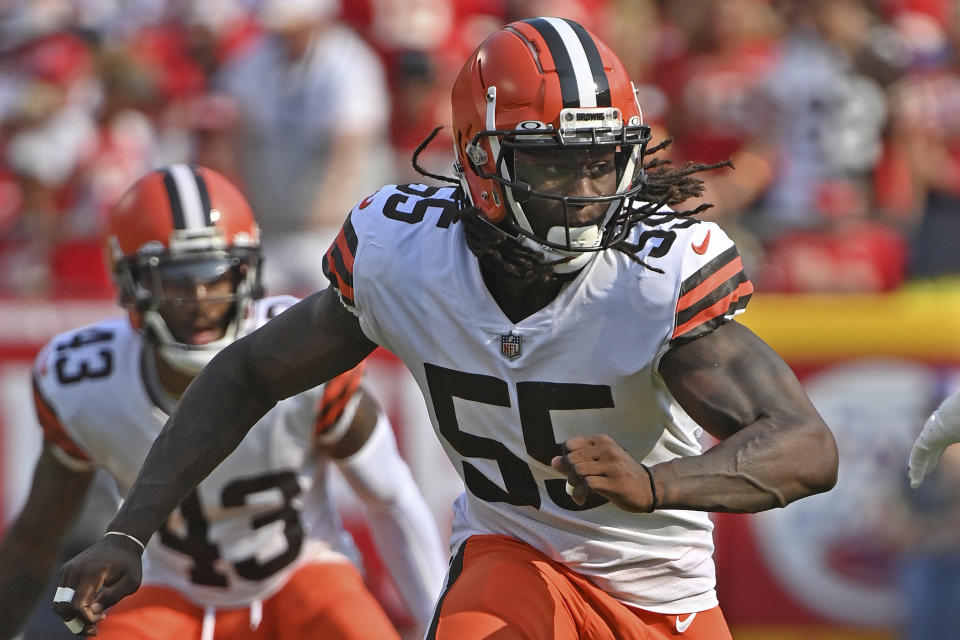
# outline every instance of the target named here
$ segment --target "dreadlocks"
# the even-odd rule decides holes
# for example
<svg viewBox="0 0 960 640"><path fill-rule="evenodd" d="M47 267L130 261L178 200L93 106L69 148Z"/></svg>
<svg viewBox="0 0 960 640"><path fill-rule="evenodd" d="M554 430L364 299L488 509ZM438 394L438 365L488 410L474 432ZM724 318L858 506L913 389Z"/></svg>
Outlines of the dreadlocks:
<svg viewBox="0 0 960 640"><path fill-rule="evenodd" d="M652 158L642 166L647 175L646 186L641 195L639 206L634 206L624 224L631 227L655 214L664 206L674 207L690 198L702 196L705 186L701 179L693 175L700 172L725 167L734 168L731 160L708 164L689 162L678 168L673 167L672 161L664 158ZM628 242L624 239L611 246L646 268L662 273L662 271L643 262L637 255L642 247ZM711 203L702 203L695 208L669 213L669 217L690 217L713 207ZM672 138L667 138L645 152L648 157L668 147L672 142Z"/></svg>
<svg viewBox="0 0 960 640"><path fill-rule="evenodd" d="M458 218L464 226L467 245L481 263L492 271L528 283L547 283L570 278L564 278L553 270L554 265L569 261L572 257L567 257L554 261L545 260L542 253L521 243L512 235L487 220L474 205L460 208Z"/></svg>
<svg viewBox="0 0 960 640"><path fill-rule="evenodd" d="M517 241L516 237L487 220L476 206L469 206L463 193L458 187L458 198L461 203L457 218L464 226L467 245L481 263L493 271L527 283L547 283L566 278L554 271L553 266L573 259L569 257L554 261L545 261L541 253ZM665 206L674 207L690 198L702 196L704 189L704 182L693 174L709 170L734 166L730 160L711 164L688 162L677 169L669 159L649 157L668 147L673 142L671 137L646 150L646 157L651 159L642 165L646 175L646 187L636 199L624 224L631 227L655 215ZM436 127L414 151L412 160L414 169L426 177L459 185L459 180L425 171L418 163L419 155L443 127ZM627 242L625 238L610 246L645 268L661 273L661 270L645 263L637 255L643 247ZM703 203L692 209L670 212L668 217L688 217L696 215L712 207L710 203Z"/></svg>

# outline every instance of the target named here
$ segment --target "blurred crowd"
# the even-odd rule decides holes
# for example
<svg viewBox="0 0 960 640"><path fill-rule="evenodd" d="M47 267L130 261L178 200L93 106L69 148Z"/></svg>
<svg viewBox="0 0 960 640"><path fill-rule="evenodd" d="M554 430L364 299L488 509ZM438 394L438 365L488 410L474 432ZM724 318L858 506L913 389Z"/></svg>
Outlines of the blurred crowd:
<svg viewBox="0 0 960 640"><path fill-rule="evenodd" d="M268 291L303 294L323 285L318 262L350 207L383 183L425 180L410 167L410 154L436 125L449 123L449 90L463 60L482 38L507 21L537 15L571 16L600 35L620 54L640 92L642 108L658 139L673 138L667 153L675 162L732 160L736 168L708 172L706 200L716 205L704 215L720 223L737 240L749 274L760 290L790 292L870 292L894 290L910 280L956 276L960 267L960 0L349 0L14 0L0 9L0 297L110 297L113 292L101 260L100 221L126 185L155 165L179 161L203 163L233 178L249 196L263 228ZM447 128L424 150L420 163L430 171L450 175L453 146Z"/></svg>

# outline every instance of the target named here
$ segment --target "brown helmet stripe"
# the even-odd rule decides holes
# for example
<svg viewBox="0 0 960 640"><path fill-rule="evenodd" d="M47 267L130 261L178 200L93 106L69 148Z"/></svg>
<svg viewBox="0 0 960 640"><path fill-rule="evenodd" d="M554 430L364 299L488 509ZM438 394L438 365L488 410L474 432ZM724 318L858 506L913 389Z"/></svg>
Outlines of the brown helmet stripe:
<svg viewBox="0 0 960 640"><path fill-rule="evenodd" d="M196 165L190 165L191 170L196 181L197 188L201 203L201 209L205 217L206 226L212 225L211 213L212 207L206 180Z"/></svg>

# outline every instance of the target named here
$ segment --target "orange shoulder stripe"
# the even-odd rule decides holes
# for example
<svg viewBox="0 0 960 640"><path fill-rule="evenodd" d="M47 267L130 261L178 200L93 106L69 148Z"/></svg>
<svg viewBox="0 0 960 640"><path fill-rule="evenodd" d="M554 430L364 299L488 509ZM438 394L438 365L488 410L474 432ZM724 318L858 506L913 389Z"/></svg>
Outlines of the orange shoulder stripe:
<svg viewBox="0 0 960 640"><path fill-rule="evenodd" d="M338 234L335 243L340 249L344 265L349 273L353 275L354 257L353 251L349 248L343 229Z"/></svg>
<svg viewBox="0 0 960 640"><path fill-rule="evenodd" d="M319 403L315 426L315 434L319 435L327 431L338 421L351 398L355 395L359 388L363 377L364 364L362 361L357 367L334 378L325 384L323 393Z"/></svg>
<svg viewBox="0 0 960 640"><path fill-rule="evenodd" d="M44 440L57 446L70 456L79 460L90 461L89 457L71 438L53 409L41 392L35 378L33 384L33 396L37 417L44 433Z"/></svg>
<svg viewBox="0 0 960 640"><path fill-rule="evenodd" d="M743 282L733 291L710 306L706 308L685 323L676 327L670 339L674 339L687 333L699 325L714 319L725 314L728 309L739 299L753 293L753 284L748 280Z"/></svg>
<svg viewBox="0 0 960 640"><path fill-rule="evenodd" d="M694 288L679 298L677 304L677 311L679 312L693 305L705 297L719 285L732 277L737 273L743 270L742 258L738 254L735 258L719 269Z"/></svg>

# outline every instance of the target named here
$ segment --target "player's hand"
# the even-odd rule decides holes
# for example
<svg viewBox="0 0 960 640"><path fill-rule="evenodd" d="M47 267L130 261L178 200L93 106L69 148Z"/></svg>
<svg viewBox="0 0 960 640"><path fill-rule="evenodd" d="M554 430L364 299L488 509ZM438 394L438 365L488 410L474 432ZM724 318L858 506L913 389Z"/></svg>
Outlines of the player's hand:
<svg viewBox="0 0 960 640"><path fill-rule="evenodd" d="M61 568L57 592L53 604L54 611L75 635L90 636L97 635L96 625L104 616L104 611L120 600L138 589L142 578L141 549L132 541L119 536L107 535L68 562Z"/></svg>
<svg viewBox="0 0 960 640"><path fill-rule="evenodd" d="M908 470L911 487L916 488L922 483L926 475L935 469L946 447L960 441L960 422L946 419L942 406L927 419L911 450L908 462Z"/></svg>
<svg viewBox="0 0 960 640"><path fill-rule="evenodd" d="M578 505L583 505L591 492L601 495L620 509L631 512L649 512L653 499L647 470L607 435L601 435L576 436L563 443L564 455L552 458L551 467L567 476L567 491Z"/></svg>

